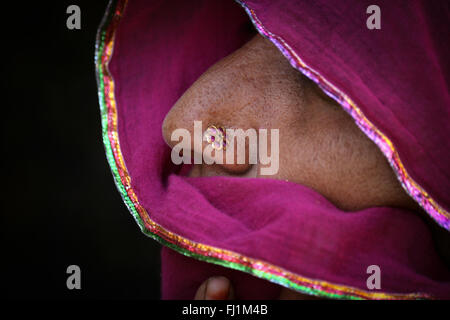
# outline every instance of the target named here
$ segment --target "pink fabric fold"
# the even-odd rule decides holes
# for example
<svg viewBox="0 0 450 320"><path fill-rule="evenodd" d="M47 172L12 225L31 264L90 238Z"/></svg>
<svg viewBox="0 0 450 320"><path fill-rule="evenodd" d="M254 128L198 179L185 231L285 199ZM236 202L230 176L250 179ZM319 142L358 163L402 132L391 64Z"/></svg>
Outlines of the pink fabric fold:
<svg viewBox="0 0 450 320"><path fill-rule="evenodd" d="M300 276L367 291L367 266L378 265L382 271L382 292L399 294L422 293L440 298L450 298L450 272L436 253L430 232L420 216L402 209L378 207L354 212L344 212L336 208L317 192L303 186L278 180L216 177L204 178L188 178L178 174L179 169L171 163L169 147L164 143L161 132L162 121L174 103L206 69L241 46L255 34L249 29L250 21L243 7L232 1L150 1L137 0L129 2L115 35L114 53L109 68L114 79L120 147L137 198L152 220L172 233L194 242L230 251L277 266ZM365 26L367 1L267 1L245 1L266 29L286 41L305 63L351 97L370 121L392 141L409 175L444 209L449 209L450 172L449 119L450 98L448 92L448 6L443 9L435 2L413 2L398 7L392 2L378 1L382 11L382 30L370 31ZM228 276L235 285L238 299L268 299L276 297L280 289L277 285L255 277L255 272L247 270L249 274L202 262L164 248L162 258L162 296L166 299L192 299L199 284L209 276L220 274Z"/></svg>

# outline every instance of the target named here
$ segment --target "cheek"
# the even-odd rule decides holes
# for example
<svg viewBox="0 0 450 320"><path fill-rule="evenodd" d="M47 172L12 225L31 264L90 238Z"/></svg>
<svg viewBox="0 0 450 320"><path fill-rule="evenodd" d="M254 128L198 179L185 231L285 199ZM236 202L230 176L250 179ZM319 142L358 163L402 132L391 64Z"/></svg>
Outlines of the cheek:
<svg viewBox="0 0 450 320"><path fill-rule="evenodd" d="M302 177L304 174L304 168L300 165L303 163L302 158L304 156L302 143L297 139L299 139L298 134L295 127L280 128L279 159L279 170L277 174L274 178L285 180L298 183L302 182Z"/></svg>

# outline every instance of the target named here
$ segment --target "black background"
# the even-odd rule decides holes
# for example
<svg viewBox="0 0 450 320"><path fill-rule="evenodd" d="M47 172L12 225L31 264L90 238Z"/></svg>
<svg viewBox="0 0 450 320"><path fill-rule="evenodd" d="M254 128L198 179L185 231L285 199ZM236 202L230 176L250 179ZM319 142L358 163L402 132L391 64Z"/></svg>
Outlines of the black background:
<svg viewBox="0 0 450 320"><path fill-rule="evenodd" d="M2 134L4 147L2 169L3 183L1 225L1 289L4 296L10 298L135 298L158 299L160 295L160 267L159 244L142 234L122 201L113 181L103 148L94 61L96 31L109 1L91 1L54 1L18 2L3 8L1 20L2 40ZM73 264L81 267L81 290L68 290L66 286L66 268ZM81 30L68 30L66 26L67 7L74 4L81 8Z"/></svg>

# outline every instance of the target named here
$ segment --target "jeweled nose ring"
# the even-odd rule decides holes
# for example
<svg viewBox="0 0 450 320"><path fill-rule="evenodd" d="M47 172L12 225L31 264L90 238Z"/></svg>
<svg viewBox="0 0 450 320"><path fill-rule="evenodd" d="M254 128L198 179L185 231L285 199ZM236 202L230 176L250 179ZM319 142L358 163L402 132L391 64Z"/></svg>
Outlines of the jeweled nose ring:
<svg viewBox="0 0 450 320"><path fill-rule="evenodd" d="M226 150L227 143L226 134L225 128L221 126L210 125L206 130L205 129L204 136L209 144L211 144L212 148L218 150L222 150L220 149Z"/></svg>

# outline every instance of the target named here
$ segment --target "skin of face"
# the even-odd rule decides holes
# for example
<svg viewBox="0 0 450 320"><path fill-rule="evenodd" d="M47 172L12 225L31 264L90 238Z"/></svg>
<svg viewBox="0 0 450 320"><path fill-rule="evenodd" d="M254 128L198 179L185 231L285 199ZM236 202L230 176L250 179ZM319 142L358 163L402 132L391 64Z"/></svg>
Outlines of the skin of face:
<svg viewBox="0 0 450 320"><path fill-rule="evenodd" d="M247 157L245 164L194 164L189 176L229 176L280 179L310 187L324 196L337 207L345 211L354 211L376 206L388 206L404 208L423 216L433 232L437 248L444 260L449 264L450 240L446 231L433 223L415 202L405 193L388 163L376 145L359 130L349 115L333 100L321 91L318 87L290 65L288 61L271 42L257 34L252 40L208 69L178 100L167 115L162 126L163 136L167 144L172 147L179 142L170 140L173 130L180 128L187 129L193 137L194 121L202 121L205 130L208 125L218 125L228 128L279 129L279 171L273 176L260 176L260 164L250 164ZM211 284L212 296L223 296L223 300L233 298L232 286L225 278L206 279L196 294L196 299L209 299L207 284ZM315 298L282 288L279 299L311 299ZM192 145L191 152L195 151Z"/></svg>
<svg viewBox="0 0 450 320"><path fill-rule="evenodd" d="M194 121L202 121L204 128L210 124L220 125L226 128L259 129L279 129L279 171L274 175L260 175L260 164L248 164L248 157L245 164L196 164L189 175L194 176L207 176L222 175L279 179L304 185L320 193L339 208L350 211L376 206L394 206L417 210L416 204L402 189L387 161L375 145L360 131L346 112L325 94L313 83L292 67L287 60L269 40L257 35L243 47L221 60L210 68L188 89L167 114L163 124L163 135L166 142L172 147L179 141L171 141L171 133L178 128L187 129L193 137ZM248 142L246 152L248 154Z"/></svg>

